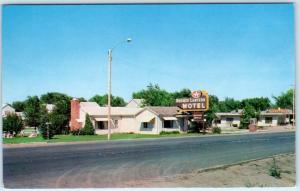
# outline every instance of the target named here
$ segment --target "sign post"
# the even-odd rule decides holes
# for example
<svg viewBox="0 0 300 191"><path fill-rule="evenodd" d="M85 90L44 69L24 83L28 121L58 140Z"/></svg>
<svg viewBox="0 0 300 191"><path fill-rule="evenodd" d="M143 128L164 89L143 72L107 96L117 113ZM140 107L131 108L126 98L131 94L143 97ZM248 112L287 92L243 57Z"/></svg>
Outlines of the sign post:
<svg viewBox="0 0 300 191"><path fill-rule="evenodd" d="M204 130L205 132L204 123L205 119L204 118L204 111L207 111L209 108L209 99L208 92L204 90L200 91L201 90L195 90L197 91L192 91L192 97L188 98L182 98L176 99L176 106L178 106L180 108L181 112L188 112L192 113L193 119L193 121L199 124L199 129L201 129L201 123Z"/></svg>

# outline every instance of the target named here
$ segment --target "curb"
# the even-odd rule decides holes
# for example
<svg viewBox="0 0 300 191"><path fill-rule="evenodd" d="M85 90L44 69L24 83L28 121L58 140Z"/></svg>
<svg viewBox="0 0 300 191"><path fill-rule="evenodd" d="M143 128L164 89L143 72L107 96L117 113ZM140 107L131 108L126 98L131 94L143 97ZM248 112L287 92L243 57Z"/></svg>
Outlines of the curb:
<svg viewBox="0 0 300 191"><path fill-rule="evenodd" d="M275 157L286 156L295 155L295 153L287 153L283 154L278 154L271 156L260 158L247 160L243 161L230 164L220 165L207 168L199 169L194 173L200 173L207 172L220 169L224 169L228 168L232 166L241 165L247 163L261 160L268 159Z"/></svg>
<svg viewBox="0 0 300 191"><path fill-rule="evenodd" d="M220 134L200 135L183 136L173 137L168 137L148 138L141 138L129 139L125 139L109 140L111 141L106 140L102 140L84 141L63 142L38 142L24 143L8 144L4 144L2 141L2 147L5 148L24 148L48 146L67 145L81 144L98 143L118 142L131 141L143 141L147 140L151 141L152 140L167 139L171 139L192 138L199 138L212 137L231 136L250 135L265 134L278 133L282 133L295 132L295 130L291 130L289 131L274 131L252 132L234 133Z"/></svg>

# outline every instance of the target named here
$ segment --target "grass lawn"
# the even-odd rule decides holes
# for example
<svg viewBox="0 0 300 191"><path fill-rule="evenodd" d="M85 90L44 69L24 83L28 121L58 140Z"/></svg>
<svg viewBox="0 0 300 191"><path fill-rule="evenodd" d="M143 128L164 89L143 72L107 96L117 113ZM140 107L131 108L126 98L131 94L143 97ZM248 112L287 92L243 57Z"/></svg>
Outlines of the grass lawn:
<svg viewBox="0 0 300 191"><path fill-rule="evenodd" d="M107 140L107 135L90 135L82 136L84 135L79 136L69 135L55 135L52 139L49 140L45 140L40 136L32 138L24 137L4 138L3 139L3 143L6 144L30 143L39 142L45 142L49 143L60 142L66 142L87 141L96 141ZM111 139L114 140L130 139L149 138L172 137L189 136L194 135L202 135L200 134L169 134L161 135L133 134L119 133L115 133L117 134L112 134Z"/></svg>

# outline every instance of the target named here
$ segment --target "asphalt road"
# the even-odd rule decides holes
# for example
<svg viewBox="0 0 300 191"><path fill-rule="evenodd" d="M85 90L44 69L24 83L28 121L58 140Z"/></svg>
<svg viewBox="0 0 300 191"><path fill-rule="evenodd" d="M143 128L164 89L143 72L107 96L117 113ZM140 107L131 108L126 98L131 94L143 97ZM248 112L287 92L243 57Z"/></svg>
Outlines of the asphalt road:
<svg viewBox="0 0 300 191"><path fill-rule="evenodd" d="M43 146L39 147L13 148L4 148L3 152L4 172L4 184L6 188L72 188L95 187L124 187L130 182L134 183L135 181L144 180L161 176L168 176L183 173L187 173L201 168L205 168L217 165L228 164L251 159L263 158L277 154L290 153L295 153L295 132L287 133L275 133L200 137L177 138L125 141L117 141L93 143Z"/></svg>

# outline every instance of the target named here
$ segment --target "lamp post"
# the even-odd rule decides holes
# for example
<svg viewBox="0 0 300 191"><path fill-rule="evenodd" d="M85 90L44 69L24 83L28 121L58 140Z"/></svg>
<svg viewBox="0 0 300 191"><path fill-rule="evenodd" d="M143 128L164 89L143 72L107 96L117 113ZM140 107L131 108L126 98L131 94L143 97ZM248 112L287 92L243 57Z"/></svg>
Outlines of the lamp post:
<svg viewBox="0 0 300 191"><path fill-rule="evenodd" d="M295 111L295 85L293 85L293 128L295 128L295 116L296 118Z"/></svg>
<svg viewBox="0 0 300 191"><path fill-rule="evenodd" d="M290 85L293 91L293 98L292 107L292 111L293 121L292 126L295 127L295 116L296 118L295 113L295 84L292 84Z"/></svg>
<svg viewBox="0 0 300 191"><path fill-rule="evenodd" d="M108 57L109 61L108 66L108 138L109 141L111 137L111 74L112 58L112 51L118 46L122 44L127 42L128 43L132 41L132 39L130 38L128 38L124 41L122 41L118 43L112 48L108 50Z"/></svg>

